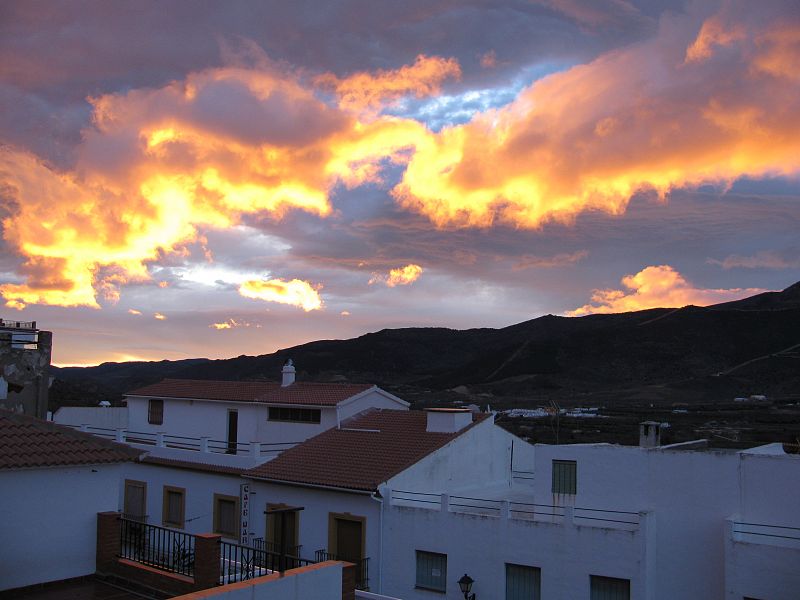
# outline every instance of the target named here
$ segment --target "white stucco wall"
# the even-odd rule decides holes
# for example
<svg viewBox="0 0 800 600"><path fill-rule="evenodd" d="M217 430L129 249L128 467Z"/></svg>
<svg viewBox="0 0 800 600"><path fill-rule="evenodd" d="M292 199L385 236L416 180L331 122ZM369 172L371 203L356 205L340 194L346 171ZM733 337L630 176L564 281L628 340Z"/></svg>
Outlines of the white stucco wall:
<svg viewBox="0 0 800 600"><path fill-rule="evenodd" d="M114 429L127 429L128 425L128 407L71 407L60 407L53 415L53 421L59 424L75 426L86 425L103 428Z"/></svg>
<svg viewBox="0 0 800 600"><path fill-rule="evenodd" d="M130 397L128 401L129 415L129 430L138 432L153 433L163 432L168 434L198 438L206 437L223 442L227 441L228 410L238 411L238 443L247 443L254 441L265 443L298 443L336 425L336 414L334 408L321 408L321 420L319 424L296 423L268 421L268 405L243 402L228 402L196 400L165 399L163 424L155 425L147 423L148 409L148 399Z"/></svg>
<svg viewBox="0 0 800 600"><path fill-rule="evenodd" d="M463 492L493 486L510 486L511 480L512 442L514 446L514 466L529 463L532 469L534 447L494 424L490 417L401 473L387 481L388 488L439 493L458 490Z"/></svg>
<svg viewBox="0 0 800 600"><path fill-rule="evenodd" d="M408 403L391 395L384 391L376 388L368 391L341 403L339 407L339 417L342 421L356 414L369 408L376 408L394 410L408 410Z"/></svg>
<svg viewBox="0 0 800 600"><path fill-rule="evenodd" d="M797 600L800 589L800 536L797 531L772 530L761 530L770 533L793 536L794 540L777 538L773 539L767 536L738 536L733 532L737 527L731 519L725 541L726 581L725 600L740 600L745 597L773 600ZM749 538L749 542L737 538ZM773 545L774 541L785 545Z"/></svg>
<svg viewBox="0 0 800 600"><path fill-rule="evenodd" d="M380 502L374 500L367 494L357 494L305 487L274 484L253 480L251 489L254 493L253 508L253 520L257 536L264 537L266 533L266 517L263 513L268 504L284 504L304 507L300 514L299 542L302 546L302 557L313 559L315 551L328 548L329 513L346 513L365 518L365 556L370 557L370 583L376 582L378 566L380 559Z"/></svg>
<svg viewBox="0 0 800 600"><path fill-rule="evenodd" d="M146 482L146 512L150 524L163 526L163 502L164 486L171 486L185 489L184 530L195 534L213 532L213 502L214 494L221 494L238 497L240 492L240 484L247 482L238 475L229 475L201 472L188 469L151 465L144 463L128 463L125 468L117 484L118 498L113 509L122 512L124 508L124 483L126 479Z"/></svg>
<svg viewBox="0 0 800 600"><path fill-rule="evenodd" d="M560 523L534 522L495 516L473 515L392 505L384 514L385 535L391 542L387 544L384 565L383 593L409 600L428 600L432 598L464 599L456 582L465 572L476 581L473 588L478 598L505 598L505 563L537 567L541 569L541 597L553 600L589 599L590 574L630 579L633 598L645 598L647 524L645 520L638 531L624 531L605 528L577 526L567 519ZM416 550L447 554L447 589L445 594L415 588L416 574Z"/></svg>
<svg viewBox="0 0 800 600"><path fill-rule="evenodd" d="M97 512L117 510L120 476L123 468L119 464L75 467L47 468L0 472L0 590L14 588L91 574L95 572Z"/></svg>

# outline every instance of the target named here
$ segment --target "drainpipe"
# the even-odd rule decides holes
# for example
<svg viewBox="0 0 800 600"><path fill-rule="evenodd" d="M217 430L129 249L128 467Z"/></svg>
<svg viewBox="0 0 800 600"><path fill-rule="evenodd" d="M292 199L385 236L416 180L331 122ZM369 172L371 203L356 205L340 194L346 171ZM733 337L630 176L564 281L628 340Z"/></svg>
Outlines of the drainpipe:
<svg viewBox="0 0 800 600"><path fill-rule="evenodd" d="M380 497L376 497L377 489L369 496L374 500L380 503L379 532L379 542L378 581L378 588L377 593L382 594L382 579L383 545L383 531L384 499Z"/></svg>
<svg viewBox="0 0 800 600"><path fill-rule="evenodd" d="M339 410L339 405L337 404L335 408L336 414L336 425L337 429L341 429L340 415Z"/></svg>

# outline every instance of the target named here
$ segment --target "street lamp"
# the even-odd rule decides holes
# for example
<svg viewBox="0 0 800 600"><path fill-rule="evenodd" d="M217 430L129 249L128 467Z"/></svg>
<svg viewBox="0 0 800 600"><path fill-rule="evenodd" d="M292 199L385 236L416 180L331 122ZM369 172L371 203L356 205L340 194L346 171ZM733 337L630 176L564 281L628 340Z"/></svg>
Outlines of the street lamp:
<svg viewBox="0 0 800 600"><path fill-rule="evenodd" d="M461 591L464 595L465 600L476 600L476 594L474 593L470 594L471 589L474 582L474 580L466 574L465 574L457 581Z"/></svg>

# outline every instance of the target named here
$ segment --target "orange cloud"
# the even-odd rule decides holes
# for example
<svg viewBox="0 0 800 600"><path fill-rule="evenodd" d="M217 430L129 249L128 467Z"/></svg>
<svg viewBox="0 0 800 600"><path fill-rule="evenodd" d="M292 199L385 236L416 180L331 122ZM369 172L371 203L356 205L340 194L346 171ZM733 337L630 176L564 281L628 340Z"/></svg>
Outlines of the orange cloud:
<svg viewBox="0 0 800 600"><path fill-rule="evenodd" d="M134 309L128 309L128 311L127 311L129 314L137 316L142 315L142 312L138 310Z"/></svg>
<svg viewBox="0 0 800 600"><path fill-rule="evenodd" d="M439 94L442 81L449 79L461 79L461 70L459 64L455 59L448 59L418 55L413 65L407 65L395 70L380 70L374 73L366 72L359 72L342 79L330 73L319 77L316 83L334 90L339 98L339 105L345 109L359 112L369 109L374 110L395 102L402 97L410 95L419 98Z"/></svg>
<svg viewBox="0 0 800 600"><path fill-rule="evenodd" d="M162 321L167 319L167 317L161 313L156 312L155 314L154 312L154 318L157 320L162 320Z"/></svg>
<svg viewBox="0 0 800 600"><path fill-rule="evenodd" d="M222 68L193 73L162 88L138 90L93 98L93 127L85 130L74 171L60 173L30 154L5 147L0 150L0 185L7 189L16 209L3 222L3 234L9 246L27 259L23 267L24 283L0 285L0 293L10 307L22 308L27 304L99 307L98 297L115 302L121 285L150 279L148 264L204 240L203 230L235 226L244 215L257 213L279 219L289 210L301 210L324 217L332 213L328 193L338 184L352 186L379 179L380 163L428 135L424 126L416 122L388 117L363 123L319 100L312 89L304 88L289 75L256 69Z"/></svg>
<svg viewBox="0 0 800 600"><path fill-rule="evenodd" d="M239 292L243 297L298 306L307 312L321 309L323 305L318 290L321 286L313 286L308 282L296 279L285 281L281 279L270 279L268 280L255 280L245 281L239 288Z"/></svg>
<svg viewBox="0 0 800 600"><path fill-rule="evenodd" d="M416 264L409 264L405 266L392 269L386 274L374 273L368 283L371 285L379 282L383 283L388 287L394 287L400 285L409 285L418 279L421 275L423 271L422 267Z"/></svg>
<svg viewBox="0 0 800 600"><path fill-rule="evenodd" d="M567 316L579 316L591 314L628 312L656 308L681 307L691 305L704 306L738 299L766 291L759 288L711 289L696 288L677 271L669 265L647 267L636 274L623 277L621 281L624 289L597 289L592 292L591 303L566 313Z"/></svg>
<svg viewBox="0 0 800 600"><path fill-rule="evenodd" d="M550 221L570 223L583 211L623 214L633 193L650 190L663 198L672 188L709 183L728 183L742 176L758 177L796 174L800 169L800 89L796 66L800 61L800 49L794 29L784 25L739 23L722 26L722 16L708 20L688 51L679 41L698 25L688 17L673 17L655 38L602 56L592 62L537 80L507 106L477 114L470 122L429 135L417 145L400 182L392 191L399 205L424 215L439 228L492 226L498 224L535 229ZM713 51L724 44L725 52Z"/></svg>
<svg viewBox="0 0 800 600"><path fill-rule="evenodd" d="M732 44L745 38L746 34L744 30L741 26L726 26L721 16L715 16L706 20L703 24L697 36L690 46L686 49L685 63L705 60L711 57L715 48L719 46L727 46Z"/></svg>

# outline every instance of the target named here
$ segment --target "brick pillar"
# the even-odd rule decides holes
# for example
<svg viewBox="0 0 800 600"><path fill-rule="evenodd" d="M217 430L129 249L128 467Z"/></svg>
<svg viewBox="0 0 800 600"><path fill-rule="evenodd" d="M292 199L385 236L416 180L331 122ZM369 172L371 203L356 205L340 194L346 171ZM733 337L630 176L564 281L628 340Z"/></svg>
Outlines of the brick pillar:
<svg viewBox="0 0 800 600"><path fill-rule="evenodd" d="M214 587L219 584L220 570L220 544L221 536L217 534L197 534L195 540L195 571L194 575L195 589L200 590Z"/></svg>
<svg viewBox="0 0 800 600"><path fill-rule="evenodd" d="M355 600L356 578L356 564L346 562L342 563L343 567L342 574L342 594L341 596L342 600Z"/></svg>
<svg viewBox="0 0 800 600"><path fill-rule="evenodd" d="M99 573L114 573L120 551L120 525L119 523L120 513L113 511L97 513L97 533L96 556L96 571Z"/></svg>

